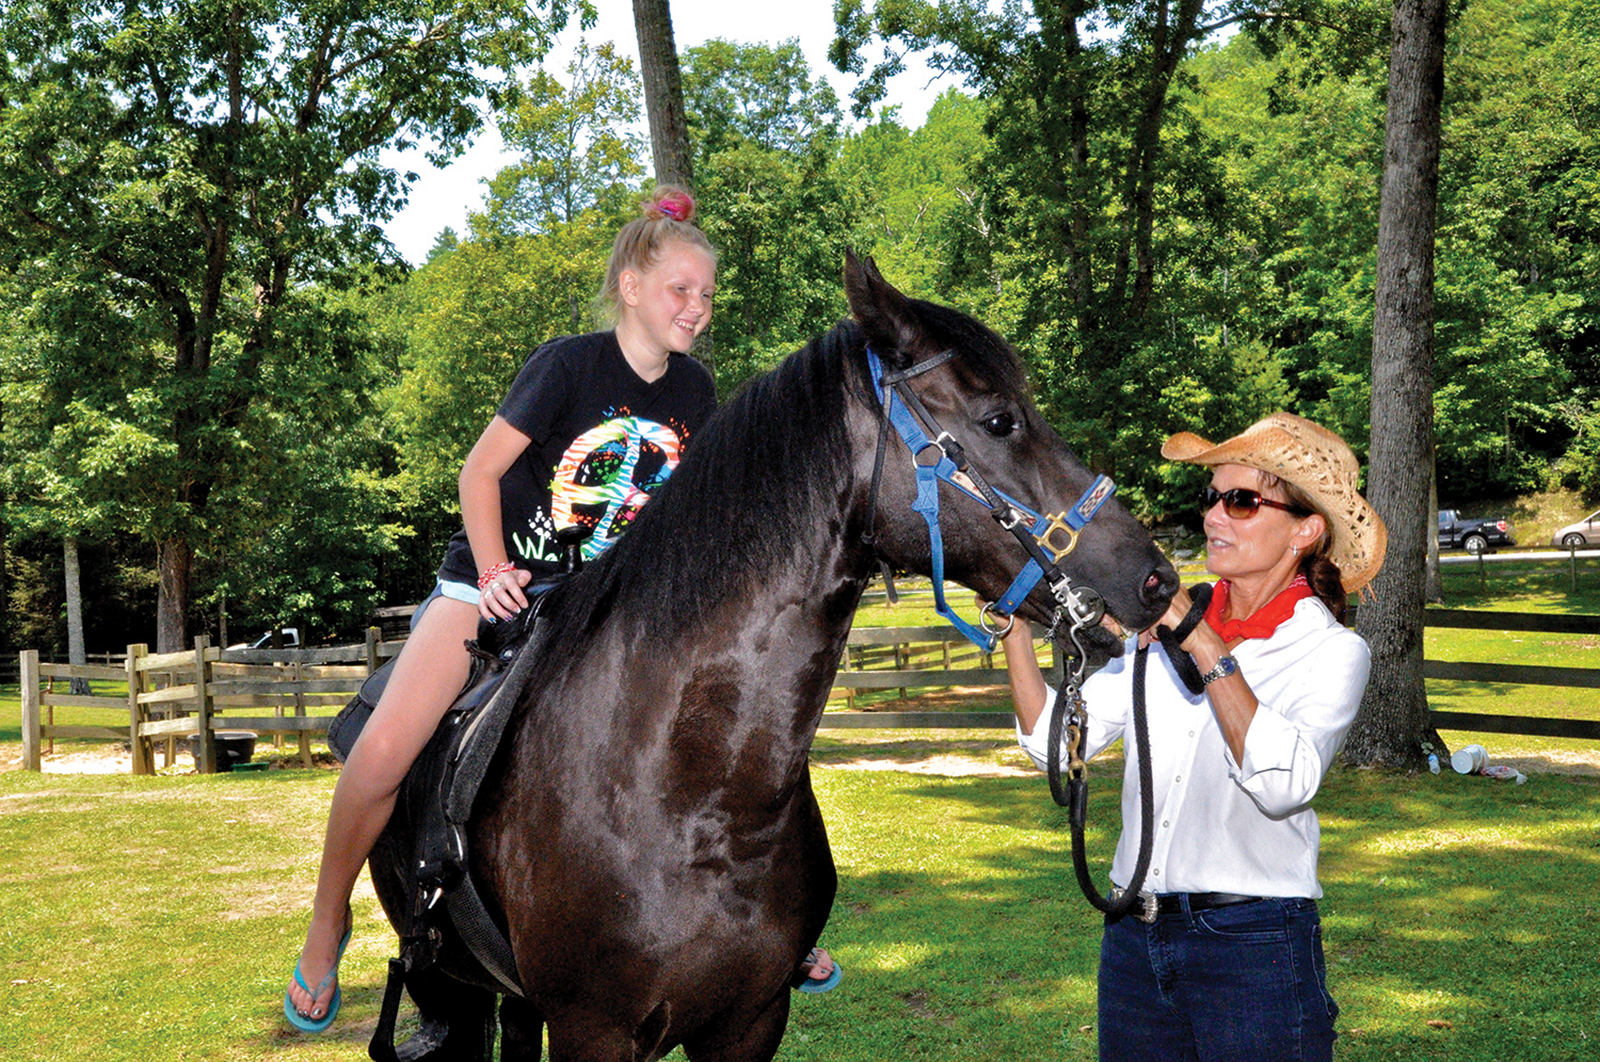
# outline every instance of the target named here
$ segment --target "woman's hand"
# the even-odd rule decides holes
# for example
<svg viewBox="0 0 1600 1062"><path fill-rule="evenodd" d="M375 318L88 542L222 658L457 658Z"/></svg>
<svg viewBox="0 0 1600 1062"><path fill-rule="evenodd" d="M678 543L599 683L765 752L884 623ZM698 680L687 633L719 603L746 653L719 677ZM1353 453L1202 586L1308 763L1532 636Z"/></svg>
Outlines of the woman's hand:
<svg viewBox="0 0 1600 1062"><path fill-rule="evenodd" d="M1208 668L1215 664L1215 659L1225 651L1221 639L1209 625L1203 621L1196 624L1180 646L1184 651L1197 658L1197 663L1204 659ZM1187 617L1194 603L1187 589L1181 588L1173 596L1163 617L1139 635L1139 646L1144 647L1158 640L1157 628L1164 626L1175 631Z"/></svg>
<svg viewBox="0 0 1600 1062"><path fill-rule="evenodd" d="M1180 587L1173 596L1164 615L1148 628L1139 634L1139 646L1143 648L1158 640L1157 629L1164 626L1175 631L1186 617L1193 606L1192 598L1186 589ZM1192 651L1189 641L1195 636L1191 633L1189 640L1182 644L1185 651Z"/></svg>
<svg viewBox="0 0 1600 1062"><path fill-rule="evenodd" d="M532 572L519 568L513 568L494 577L481 592L478 605L480 616L492 622L510 618L528 606L528 601L522 589L533 579Z"/></svg>

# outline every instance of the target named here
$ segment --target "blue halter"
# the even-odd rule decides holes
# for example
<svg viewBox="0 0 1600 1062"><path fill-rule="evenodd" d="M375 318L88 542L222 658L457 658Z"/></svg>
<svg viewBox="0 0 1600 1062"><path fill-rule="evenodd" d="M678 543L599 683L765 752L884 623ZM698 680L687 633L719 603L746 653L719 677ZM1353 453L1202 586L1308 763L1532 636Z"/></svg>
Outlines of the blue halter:
<svg viewBox="0 0 1600 1062"><path fill-rule="evenodd" d="M1066 513L1047 517L989 486L967 462L960 444L937 424L905 381L951 361L956 351L947 350L900 372L885 374L877 353L868 347L867 356L874 389L885 411L885 428L880 437L873 487L874 505L884 456L886 427L891 423L911 454L918 488L912 508L923 516L928 528L936 611L983 652L990 652L1009 626L992 631L984 620L989 611L1010 618L1043 577L1060 607L1078 627L1098 621L1104 604L1091 589L1074 587L1056 565L1075 549L1079 532L1115 492L1114 482L1101 474ZM1030 557L1003 595L986 609L977 627L961 618L948 606L943 590L944 560L939 517L939 484L941 480L987 506L996 520L1016 537ZM937 460L925 464L920 458L927 449L938 450ZM918 418L938 434L930 439ZM1056 536L1065 535L1065 543L1057 545Z"/></svg>

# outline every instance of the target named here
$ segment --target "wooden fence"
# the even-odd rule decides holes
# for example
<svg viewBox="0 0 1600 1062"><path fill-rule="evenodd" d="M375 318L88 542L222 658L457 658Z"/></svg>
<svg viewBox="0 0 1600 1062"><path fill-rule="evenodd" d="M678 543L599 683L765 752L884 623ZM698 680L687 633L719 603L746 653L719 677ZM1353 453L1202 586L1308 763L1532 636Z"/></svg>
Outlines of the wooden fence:
<svg viewBox="0 0 1600 1062"><path fill-rule="evenodd" d="M1425 679L1600 689L1600 668L1584 668L1424 660ZM1436 628L1600 635L1600 616L1507 613L1472 610L1427 609L1424 614L1425 627ZM1434 710L1430 718L1435 728L1482 733L1498 733L1600 740L1600 721ZM1012 728L1012 713L946 712L825 712L821 726L872 728ZM835 685L853 689L1007 685L1006 673L985 658L978 669L852 672L842 669ZM949 637L951 630L944 627L923 628L877 628L851 632L850 645L902 643L899 652L910 652L908 643ZM1059 682L1059 668L1053 663L1047 674L1052 686ZM1353 605L1349 617L1353 624L1356 609Z"/></svg>
<svg viewBox="0 0 1600 1062"><path fill-rule="evenodd" d="M1428 679L1591 689L1600 689L1600 668L1585 668L1424 660L1424 677ZM1463 610L1427 609L1424 614L1426 627L1434 628L1591 635L1600 635L1600 615L1554 615ZM1437 729L1600 740L1600 723L1596 721L1434 710L1430 716Z"/></svg>
<svg viewBox="0 0 1600 1062"><path fill-rule="evenodd" d="M194 650L154 655L143 645L129 645L124 666L43 664L33 649L21 654L21 703L24 769L40 770L43 744L58 739L110 739L130 744L133 774L153 774L157 749L164 750L166 764L173 762L179 738L196 738L196 767L204 774L216 770L215 733L220 730L243 730L297 738L302 761L310 765L310 736L326 729L332 717L325 709L342 707L380 662L397 653L400 643L381 641L374 627L365 644L321 649L263 650L224 650L211 646L207 637L196 638ZM127 712L126 726L74 726L54 724L53 715L57 707L105 708ZM56 680L125 681L125 695L99 696L54 692ZM266 710L270 715L242 715L234 713Z"/></svg>
<svg viewBox="0 0 1600 1062"><path fill-rule="evenodd" d="M310 734L324 731L333 716L308 710L341 706L380 662L399 651L400 641L383 641L373 627L365 645L299 650L217 650L200 637L193 651L158 655L130 645L125 667L40 664L36 651L22 653L22 713L25 769L39 770L42 741L82 738L129 741L132 746L134 774L153 772L156 747L163 744L170 764L176 739L200 734L198 764L202 773L215 769L214 733L225 728L295 736L308 763ZM894 712L857 710L860 691L894 689L901 692L958 687L1005 688L1006 670L944 626L853 629L834 686L845 698L846 710L824 712L822 728L1012 728L1011 712ZM1425 660L1426 679L1600 689L1600 668L1583 668ZM1430 609L1424 614L1427 627L1565 634L1600 635L1600 617ZM1431 722L1440 729L1600 740L1600 721L1435 710ZM122 709L128 713L128 726L58 726L42 714L66 706ZM126 697L83 696L40 691L41 679L127 680ZM1061 676L1053 652L1046 665L1047 679L1054 685ZM273 715L242 716L230 713L271 708Z"/></svg>

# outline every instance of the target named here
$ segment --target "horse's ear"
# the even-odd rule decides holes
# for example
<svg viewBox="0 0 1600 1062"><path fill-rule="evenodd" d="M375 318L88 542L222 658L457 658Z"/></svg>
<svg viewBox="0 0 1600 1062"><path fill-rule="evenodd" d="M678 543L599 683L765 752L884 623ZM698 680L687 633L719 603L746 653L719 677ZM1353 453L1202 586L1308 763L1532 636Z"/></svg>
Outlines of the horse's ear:
<svg viewBox="0 0 1600 1062"><path fill-rule="evenodd" d="M852 315L864 331L869 344L887 364L900 367L911 362L918 352L917 341L921 335L920 323L908 299L883 278L872 258L859 259L847 250L844 271L845 288Z"/></svg>

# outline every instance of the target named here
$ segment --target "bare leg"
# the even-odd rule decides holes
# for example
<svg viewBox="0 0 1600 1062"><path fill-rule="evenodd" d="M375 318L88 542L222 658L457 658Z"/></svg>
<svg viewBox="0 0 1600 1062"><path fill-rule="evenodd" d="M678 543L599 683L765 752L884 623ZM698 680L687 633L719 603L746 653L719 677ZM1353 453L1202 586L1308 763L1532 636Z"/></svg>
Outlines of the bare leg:
<svg viewBox="0 0 1600 1062"><path fill-rule="evenodd" d="M332 799L310 926L300 959L300 970L307 984L315 987L334 965L339 942L348 926L350 893L373 844L388 822L400 784L466 680L471 662L462 644L477 634L477 607L442 596L431 602L403 649L384 692L342 770ZM290 999L300 1013L317 1020L325 1014L335 991L332 983L316 1000L291 980Z"/></svg>

